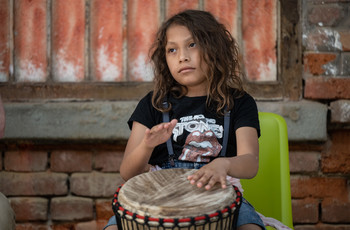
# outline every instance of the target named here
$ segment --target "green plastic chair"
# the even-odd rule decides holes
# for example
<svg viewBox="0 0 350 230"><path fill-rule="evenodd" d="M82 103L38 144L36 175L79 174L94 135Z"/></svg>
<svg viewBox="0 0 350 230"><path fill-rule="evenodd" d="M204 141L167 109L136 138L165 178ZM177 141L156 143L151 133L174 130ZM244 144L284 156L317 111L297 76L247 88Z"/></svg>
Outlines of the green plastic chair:
<svg viewBox="0 0 350 230"><path fill-rule="evenodd" d="M259 170L257 175L253 179L245 180L241 180L242 185L244 190L243 195L255 208L260 213L266 217L271 217L280 221L284 224L293 229L291 202L290 181L289 161L288 138L286 122L282 117L276 114L263 112L259 112L259 117L261 132L261 136L259 139ZM275 229L273 228L267 227L267 229Z"/></svg>

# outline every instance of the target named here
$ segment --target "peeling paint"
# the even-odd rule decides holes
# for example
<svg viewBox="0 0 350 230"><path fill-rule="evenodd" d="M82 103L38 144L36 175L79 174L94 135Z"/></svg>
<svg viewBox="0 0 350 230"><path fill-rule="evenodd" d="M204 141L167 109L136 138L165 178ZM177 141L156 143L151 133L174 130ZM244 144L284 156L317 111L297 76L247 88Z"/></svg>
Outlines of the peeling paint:
<svg viewBox="0 0 350 230"><path fill-rule="evenodd" d="M341 105L341 110L343 115L341 120L345 122L345 121L349 121L350 119L350 104L347 104L345 103Z"/></svg>
<svg viewBox="0 0 350 230"><path fill-rule="evenodd" d="M57 81L66 82L75 82L81 80L82 80L80 76L83 71L82 65L80 64L80 60L77 60L78 64L72 63L74 62L66 60L64 53L65 53L62 49L58 51L58 55L54 57L53 69L55 78Z"/></svg>
<svg viewBox="0 0 350 230"><path fill-rule="evenodd" d="M18 67L18 73L16 77L17 81L22 82L28 81L33 82L41 82L45 81L45 72L43 67L42 64L38 64L40 65L38 66L34 64L30 61L25 61L23 60Z"/></svg>
<svg viewBox="0 0 350 230"><path fill-rule="evenodd" d="M16 71L15 72L15 77L18 82L46 82L47 66L47 32L46 16L47 18L46 4L46 0L39 0L37 1L14 1L14 29L15 33L12 52L11 56L15 58L14 62Z"/></svg>
<svg viewBox="0 0 350 230"><path fill-rule="evenodd" d="M269 59L268 63L267 64L261 63L258 68L259 80L262 81L266 81L275 80L277 75L276 64L275 60Z"/></svg>
<svg viewBox="0 0 350 230"><path fill-rule="evenodd" d="M333 39L328 39L328 42L333 45L333 47L338 49L341 50L342 50L342 45L340 41L340 35L337 31L330 29L324 29L324 31L328 38L335 38Z"/></svg>
<svg viewBox="0 0 350 230"><path fill-rule="evenodd" d="M277 40L277 27L276 8L277 1L261 1L256 0L252 1L242 1L242 32L244 61L247 78L254 81L275 81L277 78L276 62L277 58L276 54Z"/></svg>
<svg viewBox="0 0 350 230"><path fill-rule="evenodd" d="M337 66L332 63L328 63L324 65L321 67L325 70L324 74L326 75L330 75L335 76L338 74L338 70Z"/></svg>
<svg viewBox="0 0 350 230"><path fill-rule="evenodd" d="M102 39L103 37L103 35L104 27L100 27L102 28L100 29L98 35L98 39Z"/></svg>
<svg viewBox="0 0 350 230"><path fill-rule="evenodd" d="M204 1L204 9L207 11L211 12L219 21L225 25L227 29L231 32L232 36L237 39L238 37L238 30L237 26L239 14L238 13L238 0L211 0L209 1Z"/></svg>
<svg viewBox="0 0 350 230"><path fill-rule="evenodd" d="M166 16L169 17L175 15L175 14L187 9L198 9L199 3L199 1L197 0L184 0L180 1L176 0L170 0L166 1Z"/></svg>
<svg viewBox="0 0 350 230"><path fill-rule="evenodd" d="M136 59L136 60L132 62L130 66L131 66L130 71L132 76L136 77L140 77L142 78L137 80L149 81L152 81L153 77L153 72L151 64L146 61L147 59L145 55L144 54L140 54Z"/></svg>
<svg viewBox="0 0 350 230"><path fill-rule="evenodd" d="M149 52L149 48L152 44L157 30L159 25L161 5L160 1L156 0L138 1L132 0L134 1L128 1L127 16L127 39L126 43L127 47L127 65L128 81L150 81L153 79L153 75L151 66L150 61L148 56ZM133 16L137 14L137 17ZM138 12L142 12L141 14Z"/></svg>
<svg viewBox="0 0 350 230"><path fill-rule="evenodd" d="M341 36L340 35L338 31L328 28L319 28L305 34L303 34L302 39L303 39L303 43L307 46L308 50L315 50L315 51L320 49L320 45L321 46L327 47L325 48L330 51L335 49L338 50L342 50Z"/></svg>
<svg viewBox="0 0 350 230"><path fill-rule="evenodd" d="M116 52L111 53L113 54L108 55L108 50L106 46L102 46L102 47L98 49L97 56L98 63L97 64L97 69L100 74L102 82L103 81L114 81L120 78L121 76L121 72L116 63L118 63L118 53Z"/></svg>
<svg viewBox="0 0 350 230"><path fill-rule="evenodd" d="M12 76L14 72L14 68L12 64L10 64L9 69L10 76L11 74Z"/></svg>

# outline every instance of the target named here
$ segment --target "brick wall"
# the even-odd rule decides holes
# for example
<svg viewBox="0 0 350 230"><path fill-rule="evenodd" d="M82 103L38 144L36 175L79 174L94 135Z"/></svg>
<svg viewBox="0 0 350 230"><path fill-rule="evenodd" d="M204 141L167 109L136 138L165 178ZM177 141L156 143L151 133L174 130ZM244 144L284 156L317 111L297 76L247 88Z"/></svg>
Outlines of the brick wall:
<svg viewBox="0 0 350 230"><path fill-rule="evenodd" d="M122 182L118 172L128 134L126 120L138 101L151 87L149 81L152 76L147 57L148 47L157 28L165 18L182 9L190 8L210 10L226 25L239 41L245 65L247 90L258 99L259 110L278 113L286 119L288 127L293 217L295 229L350 229L350 71L349 67L350 37L350 0L344 0L243 0L226 0L222 1L202 0L181 1L177 0L78 0L69 2L57 0L0 0L0 94L4 102L6 114L5 136L0 142L0 191L8 197L16 213L17 229L55 229L59 230L78 229L102 229L111 215L111 198L115 190Z"/></svg>
<svg viewBox="0 0 350 230"><path fill-rule="evenodd" d="M314 0L312 1L302 1L301 25L302 29L303 64L304 98L321 102L329 107L327 127L327 138L326 142L314 143L292 144L290 155L293 219L296 229L350 229L350 186L349 182L350 168L350 131L349 127L350 117L350 90L349 65L348 59L349 53L350 1L333 1L329 0L323 1Z"/></svg>
<svg viewBox="0 0 350 230"><path fill-rule="evenodd" d="M106 220L113 214L111 208L111 199L117 187L123 182L119 175L119 167L122 157L122 150L115 147L97 146L98 147L84 146L65 147L61 146L46 146L39 151L27 146L14 151L5 151L1 159L2 171L0 175L1 192L7 195L16 214L17 229L51 229L70 229L100 229L106 224Z"/></svg>

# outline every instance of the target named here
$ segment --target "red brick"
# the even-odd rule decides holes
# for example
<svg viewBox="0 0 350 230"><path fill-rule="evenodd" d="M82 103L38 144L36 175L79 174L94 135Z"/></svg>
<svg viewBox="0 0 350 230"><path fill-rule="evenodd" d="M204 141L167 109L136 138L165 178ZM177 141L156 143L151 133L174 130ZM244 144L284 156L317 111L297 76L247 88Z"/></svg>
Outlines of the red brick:
<svg viewBox="0 0 350 230"><path fill-rule="evenodd" d="M220 22L225 25L225 26L231 33L234 37L235 38L237 38L237 29L238 15L239 17L238 10L238 5L237 0L206 0L204 3L204 10L211 12L218 20Z"/></svg>
<svg viewBox="0 0 350 230"><path fill-rule="evenodd" d="M53 151L51 154L51 170L57 172L82 172L91 171L92 169L92 154L91 152L81 151Z"/></svg>
<svg viewBox="0 0 350 230"><path fill-rule="evenodd" d="M75 195L81 196L98 197L107 197L112 198L116 190L123 182L123 181L119 174L114 173L107 173L93 172L91 173L75 173L71 175L70 182L70 186L71 192Z"/></svg>
<svg viewBox="0 0 350 230"><path fill-rule="evenodd" d="M315 77L305 79L304 97L308 99L350 99L350 79L348 78L335 78Z"/></svg>
<svg viewBox="0 0 350 230"><path fill-rule="evenodd" d="M350 132L349 130L341 130L332 132L330 136L331 140L331 145L326 154L322 155L322 172L327 173L335 173L350 174Z"/></svg>
<svg viewBox="0 0 350 230"><path fill-rule="evenodd" d="M311 25L326 26L336 26L339 22L339 21L343 19L345 15L344 9L340 6L333 4L331 5L321 5L310 7L310 9L307 15L308 19L308 21Z"/></svg>
<svg viewBox="0 0 350 230"><path fill-rule="evenodd" d="M119 81L124 80L123 71L123 18L123 0L91 0L91 47L92 69L92 77L93 75L97 81Z"/></svg>
<svg viewBox="0 0 350 230"><path fill-rule="evenodd" d="M327 198L322 201L322 220L323 222L332 223L350 223L350 202L348 199L347 201L339 200L336 198Z"/></svg>
<svg viewBox="0 0 350 230"><path fill-rule="evenodd" d="M70 221L89 220L93 219L93 203L92 199L76 197L69 196L69 197L52 198L51 203L50 210L52 220L61 221Z"/></svg>
<svg viewBox="0 0 350 230"><path fill-rule="evenodd" d="M67 194L68 190L67 183L68 175L61 173L42 172L34 173L15 173L2 171L0 174L0 190L4 195L15 196L21 195L22 196L31 196L36 195L40 196L49 195L63 195Z"/></svg>
<svg viewBox="0 0 350 230"><path fill-rule="evenodd" d="M123 152L99 152L95 154L94 169L104 172L119 172L120 167L122 159L123 159Z"/></svg>
<svg viewBox="0 0 350 230"><path fill-rule="evenodd" d="M16 230L51 230L50 226L46 225L47 224L33 223L16 223Z"/></svg>
<svg viewBox="0 0 350 230"><path fill-rule="evenodd" d="M8 1L0 1L0 51L1 49L0 56L0 82L3 82L8 81L9 77L11 61L11 51L10 46L11 42L9 34L10 34L11 29L10 11L11 13L10 2Z"/></svg>
<svg viewBox="0 0 350 230"><path fill-rule="evenodd" d="M24 197L22 198L10 198L10 202L13 209L16 215L16 221L21 221L19 222L28 221L45 221L47 220L48 210L48 199L42 198L34 198Z"/></svg>
<svg viewBox="0 0 350 230"><path fill-rule="evenodd" d="M304 198L309 197L316 198L337 197L340 199L347 199L348 193L349 193L347 183L347 179L345 178L336 177L328 178L317 177L295 176L291 176L291 193L293 198Z"/></svg>
<svg viewBox="0 0 350 230"><path fill-rule="evenodd" d="M114 215L112 208L112 203L111 199L107 200L96 200L95 202L96 212L96 216L97 220L109 220L110 217Z"/></svg>
<svg viewBox="0 0 350 230"><path fill-rule="evenodd" d="M249 1L242 1L242 20L243 42L244 59L246 75L249 80L264 81L275 81L277 78L277 65L276 67L277 59L276 53L277 35L277 5L276 0L266 1L253 0Z"/></svg>
<svg viewBox="0 0 350 230"><path fill-rule="evenodd" d="M166 17L168 18L182 11L189 9L198 9L199 7L199 0L184 0L180 1L176 0L170 0L166 1Z"/></svg>
<svg viewBox="0 0 350 230"><path fill-rule="evenodd" d="M54 79L61 82L78 82L84 80L84 63L85 59L84 55L85 49L85 1L81 0L69 1L69 2L58 0L52 0L52 7L52 56L53 58L52 67Z"/></svg>
<svg viewBox="0 0 350 230"><path fill-rule="evenodd" d="M350 230L350 225L344 225L338 224L334 225L326 224L318 223L320 224L312 225L298 225L294 226L294 230Z"/></svg>
<svg viewBox="0 0 350 230"><path fill-rule="evenodd" d="M156 32L157 32L159 26L160 10L160 2L157 0L129 0L128 3L127 22L128 24L127 39L128 47L128 74L129 80L134 81L151 81L153 78L153 71L150 62L149 53L149 49L151 45L154 41Z"/></svg>
<svg viewBox="0 0 350 230"><path fill-rule="evenodd" d="M317 223L319 219L319 214L318 216L319 210L319 202L317 199L308 198L304 199L292 200L292 209L293 223L304 223L302 224L309 223Z"/></svg>
<svg viewBox="0 0 350 230"><path fill-rule="evenodd" d="M341 31L339 32L340 36L340 41L342 45L342 50L345 51L350 51L350 31Z"/></svg>
<svg viewBox="0 0 350 230"><path fill-rule="evenodd" d="M53 230L75 230L75 228L76 224L74 223L55 223L51 225L52 229Z"/></svg>
<svg viewBox="0 0 350 230"><path fill-rule="evenodd" d="M92 221L88 222L85 222L76 224L75 230L93 230L102 229L107 225L108 221Z"/></svg>
<svg viewBox="0 0 350 230"><path fill-rule="evenodd" d="M304 55L304 71L313 75L318 75L325 74L327 71L327 65L333 64L335 60L336 62L337 56L335 53L307 53L305 54Z"/></svg>
<svg viewBox="0 0 350 230"><path fill-rule="evenodd" d="M15 8L14 12L14 29L15 37L14 35L15 57L15 73L17 81L42 82L46 81L47 75L47 22L46 24L47 16L47 0L41 0L33 1L29 0L24 0L20 1L14 1Z"/></svg>
<svg viewBox="0 0 350 230"><path fill-rule="evenodd" d="M38 171L42 171L46 170L48 155L46 152L38 151L20 150L22 151L13 151L5 152L4 164L6 172L7 171L17 171L21 172Z"/></svg>
<svg viewBox="0 0 350 230"><path fill-rule="evenodd" d="M290 170L291 173L307 173L318 172L319 168L319 166L320 154L316 152L290 152L289 156Z"/></svg>

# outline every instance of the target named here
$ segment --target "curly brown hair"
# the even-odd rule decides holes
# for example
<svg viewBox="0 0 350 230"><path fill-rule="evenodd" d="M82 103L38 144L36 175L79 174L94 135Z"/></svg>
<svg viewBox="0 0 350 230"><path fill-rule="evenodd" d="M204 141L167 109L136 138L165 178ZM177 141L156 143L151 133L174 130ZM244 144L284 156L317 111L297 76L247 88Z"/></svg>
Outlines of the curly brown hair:
<svg viewBox="0 0 350 230"><path fill-rule="evenodd" d="M234 99L242 95L243 91L242 81L240 77L241 71L238 56L238 47L236 42L224 25L218 22L211 13L205 11L195 10L187 10L173 16L163 23L157 33L156 40L150 50L151 54L151 59L154 65L154 88L152 100L153 107L162 112L171 110L171 105L167 108L163 108L163 100L170 94L177 98L184 96L187 92L187 88L175 81L171 74L166 61L166 49L167 39L166 35L168 28L172 25L178 25L187 27L192 34L194 41L199 45L201 54L201 61L204 61L208 66L208 72L206 77L208 82L207 96L207 106L214 102L218 114L223 115L225 106L228 110L233 109Z"/></svg>

